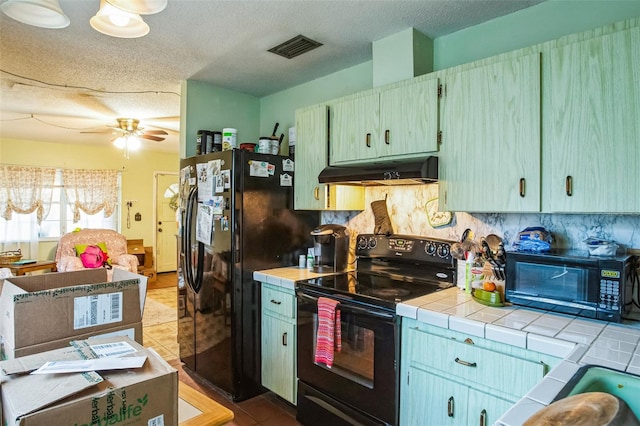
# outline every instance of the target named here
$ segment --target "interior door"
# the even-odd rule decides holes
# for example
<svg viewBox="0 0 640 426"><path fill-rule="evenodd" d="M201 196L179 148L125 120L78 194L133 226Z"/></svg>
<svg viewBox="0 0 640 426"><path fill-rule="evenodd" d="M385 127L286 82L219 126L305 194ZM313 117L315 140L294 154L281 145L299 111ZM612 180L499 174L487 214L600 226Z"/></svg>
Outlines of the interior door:
<svg viewBox="0 0 640 426"><path fill-rule="evenodd" d="M176 211L178 204L178 195L179 189L177 173L163 172L158 172L156 175L156 232L155 247L156 271L159 273L173 271L177 271L177 255L176 236L177 232Z"/></svg>

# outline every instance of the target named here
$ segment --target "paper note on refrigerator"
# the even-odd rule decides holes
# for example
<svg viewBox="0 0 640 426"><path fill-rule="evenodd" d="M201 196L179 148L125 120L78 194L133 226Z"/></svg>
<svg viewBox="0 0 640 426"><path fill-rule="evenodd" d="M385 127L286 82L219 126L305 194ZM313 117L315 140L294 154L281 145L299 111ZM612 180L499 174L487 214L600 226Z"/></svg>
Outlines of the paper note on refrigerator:
<svg viewBox="0 0 640 426"><path fill-rule="evenodd" d="M208 245L211 244L212 237L213 223L213 207L208 205L200 204L199 202L198 207L196 225L196 240L203 243Z"/></svg>
<svg viewBox="0 0 640 426"><path fill-rule="evenodd" d="M197 176L198 196L198 202L207 202L211 199L213 191L213 183L215 180L213 173L213 168L211 163L196 163Z"/></svg>

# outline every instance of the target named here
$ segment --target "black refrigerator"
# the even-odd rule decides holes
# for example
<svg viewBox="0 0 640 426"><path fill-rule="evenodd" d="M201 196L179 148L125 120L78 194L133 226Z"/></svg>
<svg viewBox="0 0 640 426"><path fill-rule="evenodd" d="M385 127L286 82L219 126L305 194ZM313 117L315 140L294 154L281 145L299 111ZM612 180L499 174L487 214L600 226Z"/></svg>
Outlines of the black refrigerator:
<svg viewBox="0 0 640 426"><path fill-rule="evenodd" d="M258 270L297 265L298 256L306 253L308 247L314 247L310 232L318 224L319 212L293 212L293 163L288 157L262 154L236 149L182 159L180 163L180 204L178 244L179 250L178 293L178 337L180 357L186 369L228 394L236 402L255 396L265 390L261 387L260 348L260 283L253 281L253 272Z"/></svg>

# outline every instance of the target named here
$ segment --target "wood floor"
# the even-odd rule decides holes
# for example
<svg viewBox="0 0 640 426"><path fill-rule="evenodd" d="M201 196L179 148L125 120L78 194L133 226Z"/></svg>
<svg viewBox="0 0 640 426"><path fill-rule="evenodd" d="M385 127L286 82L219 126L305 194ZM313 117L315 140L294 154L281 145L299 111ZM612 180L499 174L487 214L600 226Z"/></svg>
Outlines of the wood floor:
<svg viewBox="0 0 640 426"><path fill-rule="evenodd" d="M179 372L179 379L234 412L234 419L226 425L249 426L294 426L299 424L295 419L295 408L274 394L269 392L245 401L235 403L229 399L222 393L207 385L196 376L190 375L188 371L184 370L180 361L177 339L177 314L176 320L159 324L144 326L144 315L143 319L143 336L144 346L152 347ZM176 273L159 273L155 282L148 285L147 297L166 306L175 309L177 313ZM145 315L151 314L145 308Z"/></svg>

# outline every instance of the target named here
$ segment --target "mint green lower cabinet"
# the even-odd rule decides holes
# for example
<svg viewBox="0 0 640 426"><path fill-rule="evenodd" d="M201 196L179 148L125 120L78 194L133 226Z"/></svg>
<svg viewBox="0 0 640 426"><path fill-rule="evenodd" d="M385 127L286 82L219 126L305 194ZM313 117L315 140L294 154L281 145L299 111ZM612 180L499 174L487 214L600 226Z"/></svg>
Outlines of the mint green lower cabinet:
<svg viewBox="0 0 640 426"><path fill-rule="evenodd" d="M493 425L519 398L513 400L509 400L494 396L486 391L481 391L471 387L469 389L467 412L467 424L477 426L486 426Z"/></svg>
<svg viewBox="0 0 640 426"><path fill-rule="evenodd" d="M297 389L296 350L296 321L295 304L295 296L292 290L282 289L263 283L262 287L261 342L262 355L261 366L261 381L263 386L295 405Z"/></svg>
<svg viewBox="0 0 640 426"><path fill-rule="evenodd" d="M539 382L550 369L560 362L558 358L474 336L468 336L462 333L425 324L411 319L403 318L402 333L401 366L400 424L408 426L419 424L456 425L491 425L517 401Z"/></svg>
<svg viewBox="0 0 640 426"><path fill-rule="evenodd" d="M401 409L400 424L408 426L423 425L438 425L442 426L453 425L467 425L467 411L468 387L458 383L424 371L410 366L401 386Z"/></svg>

